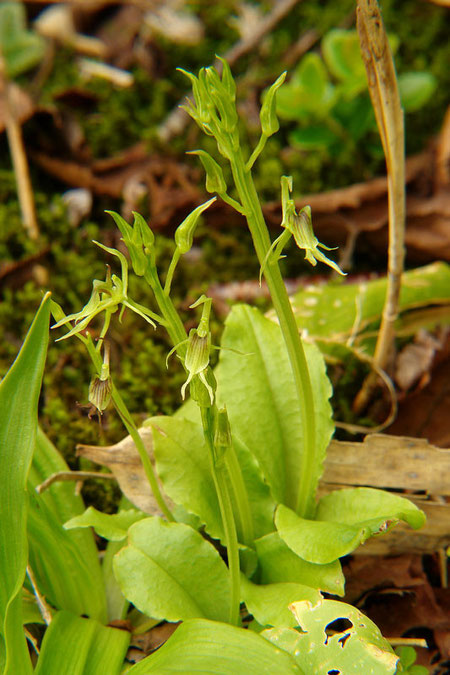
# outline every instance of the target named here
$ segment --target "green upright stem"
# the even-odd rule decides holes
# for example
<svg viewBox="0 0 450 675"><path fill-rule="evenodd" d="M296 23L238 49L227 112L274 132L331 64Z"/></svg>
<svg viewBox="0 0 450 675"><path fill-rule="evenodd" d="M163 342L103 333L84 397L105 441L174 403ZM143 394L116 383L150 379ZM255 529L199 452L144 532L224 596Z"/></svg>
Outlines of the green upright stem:
<svg viewBox="0 0 450 675"><path fill-rule="evenodd" d="M158 506L169 521L174 521L174 518L161 493L153 467L141 437L123 400L113 383L111 397L114 405L125 427L132 438L138 451L144 470L146 476ZM94 346L90 340L85 342L88 352L95 367L98 373L100 373L102 361L99 351Z"/></svg>
<svg viewBox="0 0 450 675"><path fill-rule="evenodd" d="M243 478L239 462L234 448L232 444L226 453L225 458L225 465L229 478L232 490L237 507L237 516L240 526L241 542L249 547L254 547L254 532L252 516L246 488Z"/></svg>
<svg viewBox="0 0 450 675"><path fill-rule="evenodd" d="M210 452L210 457L211 471L218 499L224 531L231 585L230 614L229 622L233 625L238 625L239 620L240 600L240 569L238 541L231 500L227 487L225 467L221 467L217 466L215 460L214 437L214 418L212 408L201 407L201 412L204 436Z"/></svg>
<svg viewBox="0 0 450 675"><path fill-rule="evenodd" d="M151 287L154 293L157 304L166 322L165 326L168 332L174 346L180 345L178 352L182 358L186 352L186 347L187 333L177 311L174 306L170 297L165 293L163 289L156 271L149 269L145 276L146 281ZM242 531L243 541L246 545L253 546L254 539L253 530L253 524L247 491L243 479L241 469L233 448L232 452L227 462L227 467L229 471L237 506L239 517L242 527ZM215 411L217 412L216 404L214 404Z"/></svg>
<svg viewBox="0 0 450 675"><path fill-rule="evenodd" d="M296 511L300 516L308 518L314 516L314 493L315 487L312 482L315 466L315 426L313 392L306 357L287 292L279 269L278 262L269 260L264 269L264 274L285 341L295 381L300 406L304 439L304 446L302 470L295 507ZM246 168L240 148L230 162L235 184L242 204L244 208L248 224L260 264L264 264L271 242L256 189L251 174Z"/></svg>

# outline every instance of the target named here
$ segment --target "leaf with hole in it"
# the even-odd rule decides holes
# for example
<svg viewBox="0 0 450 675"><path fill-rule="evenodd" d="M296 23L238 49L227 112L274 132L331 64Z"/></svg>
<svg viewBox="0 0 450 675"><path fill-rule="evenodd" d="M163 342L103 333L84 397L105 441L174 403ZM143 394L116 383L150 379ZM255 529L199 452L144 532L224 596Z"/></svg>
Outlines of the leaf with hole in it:
<svg viewBox="0 0 450 675"><path fill-rule="evenodd" d="M4 59L8 77L13 78L35 66L42 60L45 50L45 40L37 33L26 30L26 15L24 5L20 2L2 2L0 6L0 51Z"/></svg>
<svg viewBox="0 0 450 675"><path fill-rule="evenodd" d="M170 621L177 621L192 618L208 618L218 621L227 621L229 616L230 588L229 571L216 549L197 532L190 527L180 523L168 523L156 517L146 519L132 525L128 532L129 544L116 554L113 565L115 575L125 597L141 611L149 616Z"/></svg>
<svg viewBox="0 0 450 675"><path fill-rule="evenodd" d="M3 636L5 651L4 675L21 672L25 675L31 672L31 665L22 628L22 599L21 592L27 564L28 549L26 533L28 510L27 479L33 455L37 425L37 410L48 340L50 293L44 298L17 357L0 384L0 446L2 455L0 465L0 615L1 619L0 632Z"/></svg>
<svg viewBox="0 0 450 675"><path fill-rule="evenodd" d="M261 584L269 584L285 582L303 584L334 595L343 596L345 581L339 560L334 561L328 564L316 564L308 562L297 556L285 543L276 531L255 541L260 575L259 580Z"/></svg>
<svg viewBox="0 0 450 675"><path fill-rule="evenodd" d="M305 601L293 603L291 609L302 632L287 628L265 630L261 635L280 648L292 653L301 667L308 673L345 673L345 675L359 675L363 672L373 675L391 675L395 673L398 660L387 640L383 638L377 626L357 609L347 604L333 600L323 599L315 604Z"/></svg>
<svg viewBox="0 0 450 675"><path fill-rule="evenodd" d="M277 508L275 523L280 536L289 547L299 556L310 562L322 564L329 563L351 552L370 537L376 534L389 531L399 520L403 520L416 530L425 523L425 514L408 500L385 491L368 488L356 488L339 490L328 494L319 501L315 520L308 520L301 518L292 510L281 504Z"/></svg>
<svg viewBox="0 0 450 675"><path fill-rule="evenodd" d="M98 535L110 541L120 541L126 538L129 527L136 522L147 517L147 515L134 509L122 510L115 514L107 514L99 511L91 506L81 514L72 518L64 524L64 530L70 530L80 528L84 528L93 527Z"/></svg>
<svg viewBox="0 0 450 675"><path fill-rule="evenodd" d="M83 618L62 610L55 615L45 634L34 675L59 675L63 674L78 675L119 675L122 671L124 661L130 640L130 633L126 630L102 625L95 620Z"/></svg>
<svg viewBox="0 0 450 675"><path fill-rule="evenodd" d="M428 72L410 72L408 73L402 73L398 78L399 92L403 109L407 112L412 112L418 110L423 107L430 98L436 89L437 85L437 81L434 75Z"/></svg>
<svg viewBox="0 0 450 675"><path fill-rule="evenodd" d="M248 610L261 626L294 627L298 623L289 609L289 605L300 600L308 600L314 604L320 601L322 596L319 591L308 586L297 583L286 582L261 585L253 583L241 574L241 596Z"/></svg>
<svg viewBox="0 0 450 675"><path fill-rule="evenodd" d="M227 319L221 345L223 349L217 374L218 386L218 397L227 407L233 436L246 445L256 459L275 500L294 507L303 464L303 430L301 424L301 412L288 355L280 327L266 318L257 310L245 305L238 305L233 308ZM304 343L309 372L312 384L316 425L314 470L309 487L309 500L313 502L327 447L333 431L331 408L328 400L331 393L331 386L326 374L323 358L316 346Z"/></svg>
<svg viewBox="0 0 450 675"><path fill-rule="evenodd" d="M194 619L186 621L180 625L169 639L156 653L149 656L131 668L126 675L144 675L178 673L193 675L261 675L266 674L277 675L300 675L304 672L292 656L283 649L278 648L254 632L228 625L204 620Z"/></svg>

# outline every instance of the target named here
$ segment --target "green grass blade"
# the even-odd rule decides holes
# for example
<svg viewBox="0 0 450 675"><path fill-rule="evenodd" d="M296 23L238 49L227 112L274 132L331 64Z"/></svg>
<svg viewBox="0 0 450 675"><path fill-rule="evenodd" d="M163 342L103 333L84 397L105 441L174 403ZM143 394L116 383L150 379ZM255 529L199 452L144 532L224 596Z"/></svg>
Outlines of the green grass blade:
<svg viewBox="0 0 450 675"><path fill-rule="evenodd" d="M5 658L4 675L18 673L26 675L32 671L22 627L22 598L21 591L26 569L28 552L26 527L27 523L28 499L26 484L34 448L37 425L37 410L48 340L50 293L44 298L17 358L0 384L0 450L1 454L0 469L0 536L0 610L2 634L5 645Z"/></svg>
<svg viewBox="0 0 450 675"><path fill-rule="evenodd" d="M121 671L130 640L130 633L125 630L103 626L95 620L82 618L64 610L57 613L46 632L35 672L35 675L102 675L118 675Z"/></svg>
<svg viewBox="0 0 450 675"><path fill-rule="evenodd" d="M28 521L29 563L33 571L39 589L56 608L70 611L76 614L82 614L106 623L107 619L106 599L102 573L92 531L87 529L68 531L63 528L63 524L69 519L78 516L84 512L84 505L82 499L74 493L74 485L62 482L53 483L50 488L39 495L35 492L35 486L41 483L51 474L69 469L63 459L41 430L38 430L34 455L28 479L28 487L30 498Z"/></svg>

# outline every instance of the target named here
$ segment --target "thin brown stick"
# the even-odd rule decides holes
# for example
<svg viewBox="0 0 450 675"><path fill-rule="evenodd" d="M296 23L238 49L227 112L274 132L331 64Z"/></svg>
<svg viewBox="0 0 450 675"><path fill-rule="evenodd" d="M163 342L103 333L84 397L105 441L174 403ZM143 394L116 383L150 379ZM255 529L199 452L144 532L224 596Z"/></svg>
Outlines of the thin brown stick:
<svg viewBox="0 0 450 675"><path fill-rule="evenodd" d="M245 54L257 48L264 36L271 32L274 28L301 0L279 0L274 3L274 7L271 12L256 24L254 32L246 39L240 40L227 51L224 56L230 67L240 58ZM190 119L186 112L178 106L185 103L187 97L183 97L176 106L169 114L160 126L158 130L158 137L163 142L168 142L173 136L181 133ZM220 70L220 64L216 67Z"/></svg>
<svg viewBox="0 0 450 675"><path fill-rule="evenodd" d="M38 608L45 623L48 625L52 622L52 613L50 607L46 601L45 597L39 591L35 577L31 567L28 565L26 569L27 575L33 588L33 591L36 598Z"/></svg>
<svg viewBox="0 0 450 675"><path fill-rule="evenodd" d="M391 638L386 638L389 643L393 646L410 646L415 647L428 648L427 641L422 638L410 638L395 637Z"/></svg>
<svg viewBox="0 0 450 675"><path fill-rule="evenodd" d="M392 354L395 336L394 324L398 314L398 307L404 259L405 217L405 169L404 146L404 123L395 70L387 36L376 0L357 0L357 25L362 55L365 65L368 79L369 89L386 160L388 184L389 228L388 271L386 295L374 357L374 362L378 368L386 369ZM366 379L354 402L354 410L359 413L366 407L377 379L371 373Z"/></svg>
<svg viewBox="0 0 450 675"><path fill-rule="evenodd" d="M82 481L90 478L111 479L116 479L113 474L90 471L63 471L55 473L50 476L42 483L35 488L37 493L40 494L49 488L54 482L71 481Z"/></svg>
<svg viewBox="0 0 450 675"><path fill-rule="evenodd" d="M0 96L3 107L5 125L14 171L23 224L30 239L35 240L39 239L40 234L37 222L34 198L31 183L28 164L24 146L21 127L15 114L14 103L11 93L11 86L7 76L5 62L0 52Z"/></svg>

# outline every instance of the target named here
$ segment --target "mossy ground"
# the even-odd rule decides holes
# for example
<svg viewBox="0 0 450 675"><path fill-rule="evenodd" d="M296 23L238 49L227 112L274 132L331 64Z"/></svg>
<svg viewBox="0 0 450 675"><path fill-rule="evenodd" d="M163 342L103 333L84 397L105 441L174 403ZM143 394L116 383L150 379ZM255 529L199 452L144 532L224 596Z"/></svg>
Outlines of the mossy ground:
<svg viewBox="0 0 450 675"><path fill-rule="evenodd" d="M235 3L190 3L205 23L205 41L194 47L174 46L160 39L155 46L164 54L164 65L158 79L139 67L133 68L136 86L120 91L105 82L83 83L83 87L94 89L97 100L95 111L78 118L93 157L107 157L143 139L152 153L162 151L155 130L189 87L181 74L174 74L177 65L193 71L211 62L215 53L223 54L237 40L237 33L226 21ZM48 248L41 262L48 270L48 288L67 313L79 310L89 299L93 278L104 279L105 263L116 264L90 242L113 236L113 222L96 206L89 219L76 228L69 226L60 194L64 187L33 167L32 178L42 236L38 244L29 241L23 232L5 137L0 141L0 261L19 261ZM401 39L396 59L398 71L428 69L437 77L439 88L425 109L406 117L407 152L417 152L439 128L443 117L450 80L448 26L446 9L410 0L400 4L386 0L381 3L387 28ZM180 388L185 376L174 358L166 371L165 358L170 346L161 329L155 332L139 318L128 313L121 324L115 319L111 329L112 369L116 384L137 420L147 415L172 413L180 403ZM55 343L52 331L40 408L42 427L74 468L77 464L74 453L77 442L99 443L99 427L76 402L86 403L91 372L82 345L74 339ZM280 174L293 173L296 193L320 191L363 180L382 169L382 160L363 154L344 153L333 158L324 153L300 153L286 150L286 128L270 141L256 168L256 182L264 199L278 199ZM184 317L195 322L195 316L185 310L212 283L258 277L259 267L252 252L250 236L242 230L207 231L205 225L198 230L199 255L194 264L187 259L180 263L173 289L176 300L184 309ZM241 59L235 69L236 74L258 84L259 93L279 74L281 56L305 29L316 28L322 35L349 15L354 3L348 0L340 3L302 2L265 40L258 60L253 53ZM16 354L41 298L41 289L32 279L17 287L5 278L0 289L0 374L4 373ZM40 97L43 104L51 102L55 93L80 83L71 53L63 49L57 51L54 66ZM102 419L101 442L112 443L123 437L123 428L114 413L107 410ZM158 239L158 259L163 269L167 268L174 243L162 234ZM131 279L130 296L138 302L149 302L144 282ZM185 161L185 136L175 139L165 151ZM288 277L298 273L299 255L291 257L285 268ZM193 133L191 137L208 150L209 140ZM116 499L111 487L105 487L101 499ZM220 328L216 321L212 327L216 344ZM256 131L249 130L249 143L257 142ZM111 202L107 208L120 208ZM340 400L341 412L346 407Z"/></svg>

